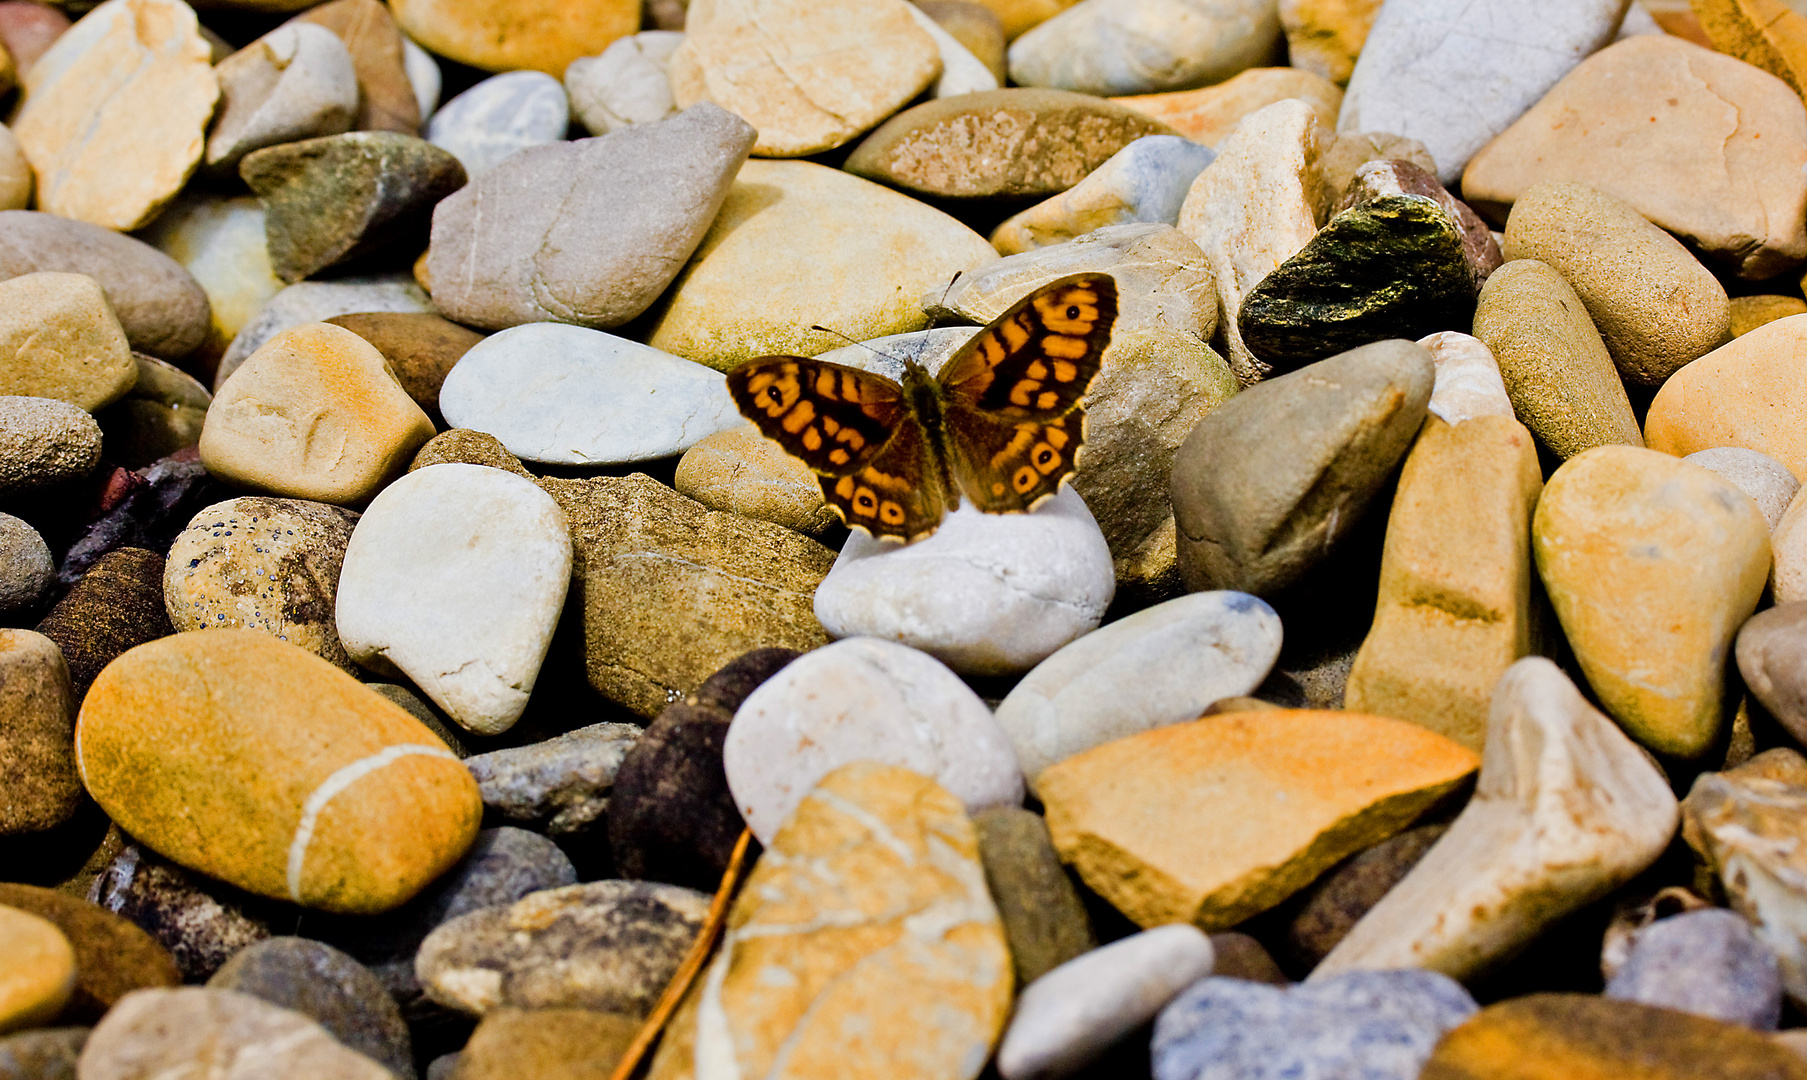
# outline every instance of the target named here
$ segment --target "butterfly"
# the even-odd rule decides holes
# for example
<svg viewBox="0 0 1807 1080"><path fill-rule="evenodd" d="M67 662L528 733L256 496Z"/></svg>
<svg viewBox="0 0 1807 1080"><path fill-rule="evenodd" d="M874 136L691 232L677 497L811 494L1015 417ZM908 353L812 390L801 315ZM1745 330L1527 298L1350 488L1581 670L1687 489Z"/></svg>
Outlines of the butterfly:
<svg viewBox="0 0 1807 1080"><path fill-rule="evenodd" d="M939 377L907 360L902 383L852 367L796 356L769 356L745 363L727 373L728 388L741 412L769 438L817 473L825 497L847 524L881 538L908 542L935 532L945 511L963 495L985 513L1024 513L1052 496L1072 473L1085 436L1083 399L1098 372L1117 312L1116 282L1107 274L1091 273L1058 278L1021 300L980 331L942 366Z"/></svg>

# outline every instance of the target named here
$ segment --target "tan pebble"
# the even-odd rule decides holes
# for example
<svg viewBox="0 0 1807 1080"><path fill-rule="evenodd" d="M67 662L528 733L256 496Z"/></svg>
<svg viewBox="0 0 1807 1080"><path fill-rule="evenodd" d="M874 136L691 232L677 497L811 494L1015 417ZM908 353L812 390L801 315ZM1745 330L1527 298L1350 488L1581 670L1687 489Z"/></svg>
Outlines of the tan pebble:
<svg viewBox="0 0 1807 1080"><path fill-rule="evenodd" d="M1807 314L1775 320L1748 332L1681 369L1664 384L1652 402L1645 421L1645 440L1649 448L1680 456L1715 447L1738 446L1764 453L1783 463L1796 477L1807 475L1807 403L1795 391L1807 376Z"/></svg>
<svg viewBox="0 0 1807 1080"><path fill-rule="evenodd" d="M69 1000L74 989L76 973L74 951L67 938L50 921L13 907L0 906L0 1034L47 1024L55 1019Z"/></svg>

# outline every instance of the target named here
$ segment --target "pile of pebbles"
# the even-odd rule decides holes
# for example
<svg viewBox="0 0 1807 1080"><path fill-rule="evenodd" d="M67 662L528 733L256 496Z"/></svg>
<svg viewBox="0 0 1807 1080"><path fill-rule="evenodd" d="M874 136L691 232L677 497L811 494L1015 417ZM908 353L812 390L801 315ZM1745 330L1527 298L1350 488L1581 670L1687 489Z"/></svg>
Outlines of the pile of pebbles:
<svg viewBox="0 0 1807 1080"><path fill-rule="evenodd" d="M66 0L0 0L0 1072L0 1080L1106 1079L1807 1080L1807 310L1807 19L1782 0L493 0ZM904 547L844 526L810 472L742 418L723 373L766 354L817 356L889 376L946 362L984 325L1051 280L1107 272L1121 300L1071 483L1027 515L953 509L932 536ZM681 999L673 976L720 935Z"/></svg>

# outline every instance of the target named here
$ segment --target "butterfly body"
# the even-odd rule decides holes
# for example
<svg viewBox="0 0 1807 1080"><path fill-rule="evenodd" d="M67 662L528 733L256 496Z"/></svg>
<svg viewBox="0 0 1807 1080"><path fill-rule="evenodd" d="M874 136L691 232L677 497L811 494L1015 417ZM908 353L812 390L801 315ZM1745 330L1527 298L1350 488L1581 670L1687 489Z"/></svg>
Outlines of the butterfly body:
<svg viewBox="0 0 1807 1080"><path fill-rule="evenodd" d="M817 473L826 499L852 527L864 528L877 537L908 541L934 532L944 512L965 496L986 513L1025 512L1053 495L1073 471L1084 436L1083 398L1098 372L1117 309L1115 282L1107 274L1078 274L1049 283L1011 307L954 354L935 375L906 360L902 382L851 367L800 357L775 356L754 360L728 373L729 389L743 413L763 432Z"/></svg>

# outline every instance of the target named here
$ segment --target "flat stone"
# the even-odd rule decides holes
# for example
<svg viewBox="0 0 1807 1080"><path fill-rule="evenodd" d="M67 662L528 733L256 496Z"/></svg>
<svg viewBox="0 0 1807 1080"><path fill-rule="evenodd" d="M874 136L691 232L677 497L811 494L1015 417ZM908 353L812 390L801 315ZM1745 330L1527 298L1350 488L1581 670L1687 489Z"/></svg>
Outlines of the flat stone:
<svg viewBox="0 0 1807 1080"><path fill-rule="evenodd" d="M164 556L141 548L123 547L104 554L35 628L57 644L69 668L73 699L79 706L96 676L117 657L136 646L174 633L165 610L162 587Z"/></svg>
<svg viewBox="0 0 1807 1080"><path fill-rule="evenodd" d="M1055 849L1042 816L1017 806L993 806L972 814L988 890L996 903L1005 933L1019 986L1026 986L1058 967L1095 949L1098 944L1087 912Z"/></svg>
<svg viewBox="0 0 1807 1080"><path fill-rule="evenodd" d="M1640 35L1621 41L1588 58L1475 157L1463 176L1463 192L1476 208L1498 220L1515 201L1538 182L1575 181L1620 200L1718 265L1749 279L1762 279L1798 264L1807 253L1807 173L1807 112L1787 84L1749 65L1671 36ZM1524 14L1514 6L1509 16L1516 21ZM1651 102L1660 103L1652 122Z"/></svg>
<svg viewBox="0 0 1807 1080"><path fill-rule="evenodd" d="M639 738L642 729L632 724L605 723L590 725L529 746L499 750L467 758L465 763L476 779L487 811L513 823L527 825L551 837L603 833L607 829L611 789L620 765Z"/></svg>
<svg viewBox="0 0 1807 1080"><path fill-rule="evenodd" d="M337 503L365 501L404 469L418 447L434 435L432 423L402 388L375 348L348 330L322 323L305 323L272 337L218 390L199 441L201 459L211 473L229 481L282 496Z"/></svg>
<svg viewBox="0 0 1807 1080"><path fill-rule="evenodd" d="M1066 9L1014 40L1008 52L1011 80L1019 86L1053 88L1103 96L1138 94L1191 88L1221 82L1270 58L1281 34L1275 6L1258 0L1223 1L1169 0L1127 8L1091 0Z"/></svg>
<svg viewBox="0 0 1807 1080"><path fill-rule="evenodd" d="M1728 446L1699 451L1687 455L1684 460L1716 472L1753 499L1774 534L1787 509L1798 492L1800 484L1786 466L1768 455L1738 447ZM1778 551L1777 561L1782 560Z"/></svg>
<svg viewBox="0 0 1807 1080"><path fill-rule="evenodd" d="M680 109L708 100L746 119L759 132L753 153L763 157L798 157L836 148L878 124L930 86L943 68L935 38L918 24L903 0L835 0L831 3L759 3L752 0L716 0L687 15L684 40L671 55L669 66L673 98Z"/></svg>
<svg viewBox="0 0 1807 1080"><path fill-rule="evenodd" d="M1640 448L1644 443L1617 370L1582 300L1555 269L1535 260L1515 260L1494 271L1481 291L1472 332L1493 354L1516 413L1538 439L1564 460L1596 447L1617 444Z"/></svg>
<svg viewBox="0 0 1807 1080"><path fill-rule="evenodd" d="M1318 983L1282 988L1226 978L1210 978L1194 984L1163 1010L1156 1022L1152 1053L1154 1080L1279 1080L1292 1076L1346 1076L1372 1080L1413 1080L1441 1037L1475 1013L1476 1003L1458 983L1434 973L1410 970L1352 973Z"/></svg>
<svg viewBox="0 0 1807 1080"><path fill-rule="evenodd" d="M1142 927L1187 921L1207 930L1225 929L1284 900L1338 861L1404 828L1474 770L1479 758L1465 747L1405 721L1346 712L1287 710L1221 715L1155 729L1099 746L1047 768L1036 779L1056 847L1093 890ZM1167 829L1160 823L1179 819L1243 821L1234 835ZM1283 800L1289 809L1284 817L1249 808L1270 807Z"/></svg>
<svg viewBox="0 0 1807 1080"><path fill-rule="evenodd" d="M521 150L437 207L426 265L436 305L447 317L481 329L499 329L535 321L567 322L594 328L613 328L639 315L663 293L709 230L756 135L744 120L707 104L658 123L632 126L602 137Z"/></svg>
<svg viewBox="0 0 1807 1080"><path fill-rule="evenodd" d="M1365 346L1250 387L1214 410L1194 429L1174 459L1172 487L1181 568L1190 589L1229 588L1265 596L1297 580L1352 528L1408 449L1426 415L1435 372L1427 351L1411 342L1389 341Z"/></svg>
<svg viewBox="0 0 1807 1080"><path fill-rule="evenodd" d="M458 1080L509 1080L525 1075L544 1078L606 1076L626 1054L642 1024L631 1017L584 1008L519 1009L504 1007L488 1011L457 1056L456 1073Z"/></svg>
<svg viewBox="0 0 1807 1080"><path fill-rule="evenodd" d="M1351 930L1310 975L1314 983L1346 971L1421 967L1466 980L1510 958L1552 924L1606 895L1647 868L1670 843L1677 821L1676 803L1665 778L1638 747L1586 701L1556 666L1542 657L1526 657L1508 670L1494 694L1476 793L1442 839Z"/></svg>
<svg viewBox="0 0 1807 1080"><path fill-rule="evenodd" d="M124 396L133 386L138 374L123 330L113 314L98 282L86 275L60 272L34 272L0 282L0 374L0 389L5 395L57 399L92 413Z"/></svg>
<svg viewBox="0 0 1807 1080"><path fill-rule="evenodd" d="M1536 259L1556 270L1581 298L1622 376L1634 385L1658 386L1681 368L1728 340L1730 311L1723 286L1676 239L1648 221L1626 203L1579 183L1540 183L1526 190L1515 202L1506 229L1505 254L1508 259Z"/></svg>
<svg viewBox="0 0 1807 1080"><path fill-rule="evenodd" d="M332 316L324 321L351 330L377 348L404 389L438 426L443 419L440 410L440 394L446 378L459 359L484 337L436 314L396 312L370 312Z"/></svg>
<svg viewBox="0 0 1807 1080"><path fill-rule="evenodd" d="M1289 62L1296 67L1317 75L1340 86L1348 83L1380 6L1380 0L1279 0L1279 16L1287 41Z"/></svg>
<svg viewBox="0 0 1807 1080"><path fill-rule="evenodd" d="M236 991L197 987L137 991L121 1002L92 1032L81 1057L81 1074L94 1080L127 1080L148 1075L178 1075L204 1061L223 1080L393 1080L393 1074L378 1062L341 1044L323 1027L299 1013Z"/></svg>
<svg viewBox="0 0 1807 1080"><path fill-rule="evenodd" d="M1487 416L1452 425L1429 418L1403 465L1386 527L1376 615L1350 672L1344 702L1348 709L1411 720L1480 752L1487 734L1490 701L1497 681L1515 661L1533 650L1531 519L1544 485L1532 434L1511 417Z"/></svg>
<svg viewBox="0 0 1807 1080"><path fill-rule="evenodd" d="M1280 944L1301 967L1316 967L1387 893L1405 877L1450 828L1447 824L1431 824L1409 828L1345 860L1302 891L1288 904L1290 917L1284 928ZM1215 974L1228 974L1219 967Z"/></svg>
<svg viewBox="0 0 1807 1080"><path fill-rule="evenodd" d="M27 613L36 608L55 580L55 568L50 551L42 536L26 522L11 515L0 514L0 613L15 615Z"/></svg>
<svg viewBox="0 0 1807 1080"><path fill-rule="evenodd" d="M440 404L452 426L494 433L510 451L525 461L582 465L615 465L675 456L708 435L745 425L719 371L628 339L583 327L548 323L532 323L500 331L471 348L445 378Z"/></svg>
<svg viewBox="0 0 1807 1080"><path fill-rule="evenodd" d="M262 206L253 195L228 196L192 188L175 199L140 236L173 261L204 305L197 351L204 363L191 365L199 377L211 385L209 366L215 367L236 336L264 304L285 287L270 265ZM156 352L137 340L142 337L132 309L122 304L115 288L108 296L136 350Z"/></svg>
<svg viewBox="0 0 1807 1080"><path fill-rule="evenodd" d="M1514 417L1515 412L1503 380L1498 363L1485 343L1467 334L1445 331L1422 338L1418 343L1429 351L1436 368L1436 377L1428 410L1448 424L1459 424L1466 420L1487 416Z"/></svg>
<svg viewBox="0 0 1807 1080"><path fill-rule="evenodd" d="M1656 751L1685 758L1702 754L1721 731L1725 661L1738 628L1756 607L1768 575L1769 529L1756 504L1720 475L1649 450L1607 446L1577 457L1553 474L1537 507L1532 534L1538 569L1582 671L1605 708L1632 736Z"/></svg>
<svg viewBox="0 0 1807 1080"><path fill-rule="evenodd" d="M614 41L597 56L578 58L565 70L563 83L573 117L592 135L600 136L633 124L652 123L669 118L678 112L668 74L671 54L683 40L683 33L665 30L646 30Z"/></svg>
<svg viewBox="0 0 1807 1080"><path fill-rule="evenodd" d="M565 517L553 499L527 480L479 465L445 464L410 473L385 488L370 505L346 549L337 600L337 624L349 655L363 665L402 671L458 724L481 735L507 731L525 708L563 606L571 575L571 540Z"/></svg>
<svg viewBox="0 0 1807 1080"><path fill-rule="evenodd" d="M46 1025L58 1016L70 999L76 978L75 956L69 941L53 923L38 916L0 904L0 932L8 943L4 959L0 959L0 1034Z"/></svg>
<svg viewBox="0 0 1807 1080"><path fill-rule="evenodd" d="M57 39L25 75L21 107L10 125L37 177L36 205L44 211L111 229L129 231L147 223L183 186L201 159L205 130L221 91L211 65L211 48L201 35L193 10L177 0L108 0ZM120 168L120 154L130 151L130 167Z"/></svg>
<svg viewBox="0 0 1807 1080"><path fill-rule="evenodd" d="M1445 185L1454 186L1473 156L1535 104L1584 58L1611 41L1624 14L1624 0L1586 0L1582 2L1493 0L1480 4L1435 0L1407 0L1377 13L1352 73L1338 124L1338 132L1387 131L1422 141L1438 165L1437 175Z"/></svg>
<svg viewBox="0 0 1807 1080"><path fill-rule="evenodd" d="M237 952L273 934L265 919L247 909L248 896L225 885L190 872L133 843L123 843L115 855L105 858L93 882L89 900L147 932L174 958L182 981L204 981Z"/></svg>
<svg viewBox="0 0 1807 1080"><path fill-rule="evenodd" d="M75 986L60 1018L67 1023L91 1023L101 1018L120 999L135 989L179 985L182 976L171 953L140 927L88 901L54 889L18 884L0 884L0 905L27 912L54 924L69 942L75 958Z"/></svg>
<svg viewBox="0 0 1807 1080"><path fill-rule="evenodd" d="M1184 198L1197 174L1216 157L1212 151L1190 140L1175 136L1149 135L1131 142L1073 187L1006 220L992 233L991 243L1004 256L1070 241L1106 226L1137 222L1176 224Z"/></svg>
<svg viewBox="0 0 1807 1080"><path fill-rule="evenodd" d="M1092 747L1164 725L1196 719L1216 700L1250 694L1266 677L1281 649L1280 618L1263 602L1244 593L1206 591L1147 608L1078 639L1040 663L1023 678L997 708L996 719L1014 744L1018 761L1031 781L1045 768Z"/></svg>
<svg viewBox="0 0 1807 1080"><path fill-rule="evenodd" d="M300 282L281 289L255 310L231 342L220 362L212 385L216 394L242 363L276 335L300 325L351 313L388 312L412 313L433 311L433 306L425 291L403 275L385 275L369 277L346 277L332 281Z"/></svg>
<svg viewBox="0 0 1807 1080"><path fill-rule="evenodd" d="M749 696L737 711L723 748L723 765L737 805L755 835L768 844L820 780L848 762L868 760L915 770L958 798L971 810L1021 803L1024 782L1008 739L983 703L950 670L923 653L889 641L856 637L812 652L786 666Z"/></svg>
<svg viewBox="0 0 1807 1080"><path fill-rule="evenodd" d="M464 855L475 835L482 808L470 774L431 732L397 706L312 654L251 630L216 630L178 635L141 647L103 672L84 704L77 757L87 790L121 827L174 860L252 892L341 913L377 913L403 903ZM359 783L330 779L354 764ZM158 784L148 791L138 780L156 775ZM190 817L182 807L206 807L210 810Z"/></svg>
<svg viewBox="0 0 1807 1080"><path fill-rule="evenodd" d="M220 63L217 69L223 101L208 138L204 163L221 171L235 170L243 155L263 147L345 132L351 128L359 109L359 87L350 52L338 36L323 26L306 22L286 23Z"/></svg>
<svg viewBox="0 0 1807 1080"><path fill-rule="evenodd" d="M451 3L444 0L401 0L393 5L395 20L409 37L440 56L490 72L535 68L557 77L576 58L595 54L616 39L638 29L641 9L629 0L584 0L580 3L567 3L562 0L497 0L479 3Z"/></svg>
<svg viewBox="0 0 1807 1080"><path fill-rule="evenodd" d="M108 459L125 469L147 468L159 460L197 445L212 396L199 381L172 365L141 354L133 354L138 377L131 391L96 416L103 433Z"/></svg>
<svg viewBox="0 0 1807 1080"><path fill-rule="evenodd" d="M878 127L848 157L844 167L848 172L923 196L958 199L1047 197L1073 187L1131 142L1147 135L1174 135L1166 125L1144 114L1086 94L1039 88L1012 88L939 99L905 110Z"/></svg>
<svg viewBox="0 0 1807 1080"><path fill-rule="evenodd" d="M0 793L0 836L47 830L73 817L84 793L76 770L73 743L75 705L67 666L57 645L44 635L23 629L0 630Z"/></svg>
<svg viewBox="0 0 1807 1080"><path fill-rule="evenodd" d="M427 140L456 156L472 181L479 178L518 150L563 141L570 119L566 92L558 79L539 71L514 71L486 79L449 101L434 114L427 127Z"/></svg>
<svg viewBox="0 0 1807 1080"><path fill-rule="evenodd" d="M1334 83L1295 67L1253 67L1213 86L1154 94L1141 93L1112 99L1115 103L1137 111L1163 123L1185 138L1207 146L1215 146L1231 133L1244 117L1281 100L1295 97L1310 105L1321 126L1333 130L1344 94Z"/></svg>
<svg viewBox="0 0 1807 1080"><path fill-rule="evenodd" d="M91 1029L85 1027L52 1027L35 1029L0 1038L0 1075L10 1080L75 1080L77 1061Z"/></svg>
<svg viewBox="0 0 1807 1080"><path fill-rule="evenodd" d="M446 1007L479 1016L503 1006L523 1008L585 1008L640 1019L650 1012L702 926L711 902L708 894L672 885L622 881L599 881L533 893L508 906L484 908L444 922L423 942L415 965L427 995Z"/></svg>
<svg viewBox="0 0 1807 1080"><path fill-rule="evenodd" d="M351 56L359 91L358 112L351 129L362 131L389 131L414 136L428 109L422 108L414 91L406 60L409 42L398 27L387 5L378 0L331 0L296 15L290 22L321 25L342 39Z"/></svg>
<svg viewBox="0 0 1807 1080"><path fill-rule="evenodd" d="M101 461L102 434L100 425L81 406L46 396L0 396L0 495L11 497L76 480L90 474Z"/></svg>
<svg viewBox="0 0 1807 1080"><path fill-rule="evenodd" d="M747 423L703 437L684 452L675 470L673 488L709 508L776 524L825 542L845 527L838 513L825 502L817 474Z"/></svg>
<svg viewBox="0 0 1807 1080"><path fill-rule="evenodd" d="M414 1069L410 1036L399 1007L376 976L350 956L324 943L300 937L275 937L256 943L236 954L206 982L209 989L235 991L299 1013L326 1029L336 1041L380 1063L398 1077L412 1078Z"/></svg>
<svg viewBox="0 0 1807 1080"><path fill-rule="evenodd" d="M1771 322L1794 315L1807 314L1807 301L1792 296L1772 295L1756 295L1732 298L1729 302L1730 316L1730 338L1736 338Z"/></svg>
<svg viewBox="0 0 1807 1080"><path fill-rule="evenodd" d="M1807 317L1795 316L1772 322L1719 347L1675 373L1656 394L1646 419L1647 446L1679 457L1719 447L1740 447L1769 455L1798 477L1807 475L1807 441L1798 422L1796 400L1779 389L1793 385L1802 364L1796 349L1807 339Z"/></svg>
<svg viewBox="0 0 1807 1080"><path fill-rule="evenodd" d="M1609 981L1602 996L1680 1011L1771 1032L1777 1027L1782 1005L1782 987L1776 955L1757 939L1748 921L1731 911L1708 908L1663 919L1640 931L1628 958Z"/></svg>

